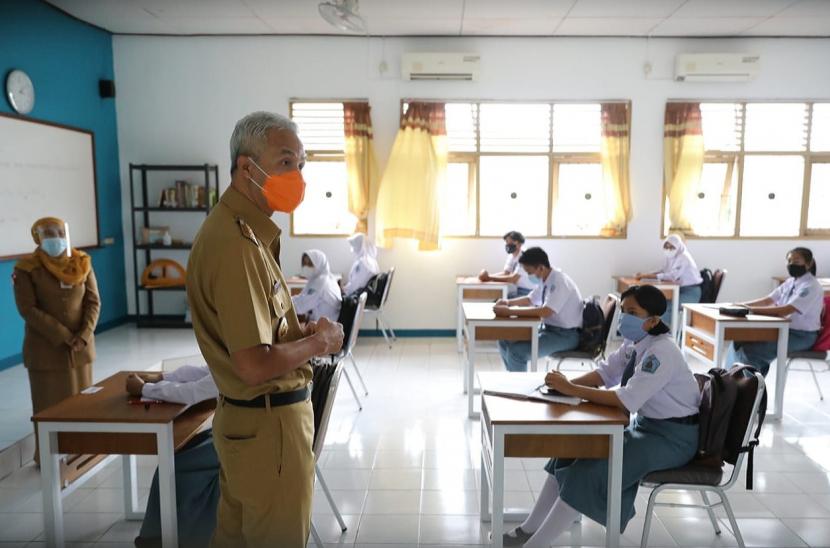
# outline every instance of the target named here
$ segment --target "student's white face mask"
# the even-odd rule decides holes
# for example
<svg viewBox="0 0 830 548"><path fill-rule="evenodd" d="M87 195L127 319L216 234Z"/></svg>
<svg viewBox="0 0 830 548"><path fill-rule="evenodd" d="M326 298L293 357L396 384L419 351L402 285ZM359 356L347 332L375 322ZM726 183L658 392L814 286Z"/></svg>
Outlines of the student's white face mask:
<svg viewBox="0 0 830 548"><path fill-rule="evenodd" d="M664 248L663 251L664 255L668 258L671 258L675 256L677 250L675 249L668 249Z"/></svg>
<svg viewBox="0 0 830 548"><path fill-rule="evenodd" d="M314 275L315 271L313 267L306 266L302 266L301 271L302 276L306 279L311 279Z"/></svg>

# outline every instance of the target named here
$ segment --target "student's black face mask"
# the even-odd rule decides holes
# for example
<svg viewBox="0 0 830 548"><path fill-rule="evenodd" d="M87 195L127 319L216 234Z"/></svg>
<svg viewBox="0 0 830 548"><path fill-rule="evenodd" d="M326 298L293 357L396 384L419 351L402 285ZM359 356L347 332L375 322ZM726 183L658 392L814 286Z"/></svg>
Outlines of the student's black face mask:
<svg viewBox="0 0 830 548"><path fill-rule="evenodd" d="M518 245L510 243L512 244L507 244L505 245L505 249L508 254L511 254L515 252L517 248L517 246Z"/></svg>
<svg viewBox="0 0 830 548"><path fill-rule="evenodd" d="M806 274L807 270L806 265L792 264L787 264L787 270L790 276L795 277L793 278L798 278Z"/></svg>

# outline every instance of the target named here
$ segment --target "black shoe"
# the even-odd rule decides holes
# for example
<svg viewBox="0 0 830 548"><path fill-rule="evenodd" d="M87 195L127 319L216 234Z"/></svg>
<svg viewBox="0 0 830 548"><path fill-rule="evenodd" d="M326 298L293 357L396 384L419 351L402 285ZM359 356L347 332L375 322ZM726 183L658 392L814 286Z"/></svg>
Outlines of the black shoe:
<svg viewBox="0 0 830 548"><path fill-rule="evenodd" d="M515 529L503 534L503 547L516 547L523 546L534 534L526 532L520 527L516 527Z"/></svg>

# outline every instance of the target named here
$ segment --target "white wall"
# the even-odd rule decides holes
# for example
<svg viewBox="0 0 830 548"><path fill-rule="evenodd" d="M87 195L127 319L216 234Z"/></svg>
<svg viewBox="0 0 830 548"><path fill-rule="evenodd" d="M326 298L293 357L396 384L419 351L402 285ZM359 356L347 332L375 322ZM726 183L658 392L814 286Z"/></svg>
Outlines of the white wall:
<svg viewBox="0 0 830 548"><path fill-rule="evenodd" d="M264 109L287 113L289 98L368 98L372 106L378 156L383 165L397 130L400 98L532 99L573 100L629 99L633 102L631 168L633 215L626 240L550 240L529 242L543 245L555 264L571 274L586 295L610 290L610 275L655 267L660 263L659 240L662 173L662 127L665 101L670 98L755 99L805 98L830 100L830 40L654 39L648 45L644 39L442 38L377 39L314 37L250 37L175 38L115 36L114 43L118 123L124 205L125 234L129 234L128 163L219 163L222 190L228 185L228 139L236 121L248 112ZM454 274L475 272L482 267L498 269L503 261L502 242L491 240L447 240L440 252L418 253L413 243L404 241L380 253L381 266L397 266L399 274L390 301L390 321L396 328L443 329L454 327ZM743 299L769 291L770 276L784 273L784 253L798 242L791 240L696 240L688 244L700 265L730 270L721 298ZM674 55L679 52L750 52L762 54L761 76L751 83L707 84L676 83L671 78ZM401 51L474 51L483 56L480 82L402 82L398 77ZM338 238L289 238L285 215L274 218L285 230L281 255L286 273L298 272L301 251L315 247L326 251L335 272L349 270L348 246ZM805 242L816 252L820 273L830 274L830 244L826 239ZM644 77L643 66L649 60L654 68L649 78ZM380 76L378 65L385 58L390 69ZM132 269L132 251L126 248L127 272ZM132 311L132 279L126 281Z"/></svg>

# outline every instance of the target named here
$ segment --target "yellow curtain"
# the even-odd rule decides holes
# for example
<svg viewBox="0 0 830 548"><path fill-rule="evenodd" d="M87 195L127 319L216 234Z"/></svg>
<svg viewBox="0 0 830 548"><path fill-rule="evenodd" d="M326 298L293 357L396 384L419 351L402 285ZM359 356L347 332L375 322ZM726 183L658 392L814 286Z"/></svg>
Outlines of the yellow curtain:
<svg viewBox="0 0 830 548"><path fill-rule="evenodd" d="M439 210L439 190L446 174L448 151L444 103L428 103L412 102L402 120L378 191L376 217L376 243L382 247L391 247L393 238L406 238L418 240L420 250L438 250L440 229Z"/></svg>
<svg viewBox="0 0 830 548"><path fill-rule="evenodd" d="M608 103L601 105L602 134L601 145L601 160L603 175L604 198L607 217L607 221L601 232L602 236L617 236L625 233L626 226L631 217L629 164L630 152L630 128L629 105L624 103Z"/></svg>
<svg viewBox="0 0 830 548"><path fill-rule="evenodd" d="M666 107L664 134L664 181L665 193L668 198L668 214L670 225L667 232L671 233L690 234L694 233L689 214L691 208L687 208L687 204L691 205L695 192L699 185L702 173L704 153L700 105L696 103L668 103Z"/></svg>
<svg viewBox="0 0 830 548"><path fill-rule="evenodd" d="M371 186L377 181L377 166L373 143L373 132L371 120L371 110L369 104L364 102L344 102L345 161L347 170L348 210L357 218L356 232L367 233Z"/></svg>

